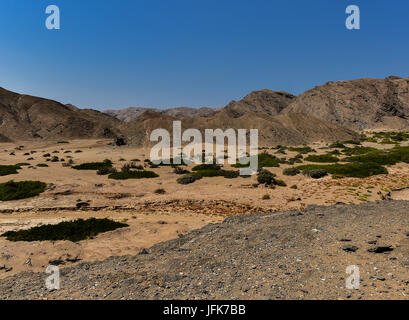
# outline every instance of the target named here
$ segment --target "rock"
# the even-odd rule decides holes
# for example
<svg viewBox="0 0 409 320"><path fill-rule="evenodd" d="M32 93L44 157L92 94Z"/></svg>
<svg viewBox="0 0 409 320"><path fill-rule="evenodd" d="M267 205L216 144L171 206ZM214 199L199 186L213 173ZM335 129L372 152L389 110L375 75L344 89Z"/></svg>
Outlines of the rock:
<svg viewBox="0 0 409 320"><path fill-rule="evenodd" d="M368 249L368 252L375 253L380 253L389 252L395 250L391 247L393 246L376 246L376 247Z"/></svg>
<svg viewBox="0 0 409 320"><path fill-rule="evenodd" d="M347 252L356 252L359 248L353 245L343 245L342 247L342 251L343 250Z"/></svg>

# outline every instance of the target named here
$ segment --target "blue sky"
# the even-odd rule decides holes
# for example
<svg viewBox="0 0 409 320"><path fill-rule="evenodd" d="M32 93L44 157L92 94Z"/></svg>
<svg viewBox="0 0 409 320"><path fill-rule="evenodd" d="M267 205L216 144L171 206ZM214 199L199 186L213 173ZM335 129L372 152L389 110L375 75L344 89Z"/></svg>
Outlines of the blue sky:
<svg viewBox="0 0 409 320"><path fill-rule="evenodd" d="M0 0L0 7L0 86L10 90L49 98L83 107L100 109L136 106L168 107L177 106L223 106L233 99L238 100L251 91L261 89L283 90L296 94L329 81L368 77L384 78L390 74L409 77L409 2L405 0L388 1L384 0L279 0L119 0ZM361 31L350 31L345 28L345 8L351 4L359 5L361 10ZM45 29L45 7L51 4L58 5L61 11L61 31Z"/></svg>

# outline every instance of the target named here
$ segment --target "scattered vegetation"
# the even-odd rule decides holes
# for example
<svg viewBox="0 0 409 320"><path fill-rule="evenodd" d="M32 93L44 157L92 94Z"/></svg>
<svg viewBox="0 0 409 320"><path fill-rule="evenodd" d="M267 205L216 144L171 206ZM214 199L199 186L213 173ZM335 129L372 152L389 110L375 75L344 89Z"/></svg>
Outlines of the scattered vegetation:
<svg viewBox="0 0 409 320"><path fill-rule="evenodd" d="M72 166L73 169L80 170L98 170L102 168L112 167L112 161L108 159L105 159L105 160L101 162L97 162L85 163L75 166Z"/></svg>
<svg viewBox="0 0 409 320"><path fill-rule="evenodd" d="M332 163L337 162L340 160L336 157L328 154L324 154L320 155L310 155L303 160L311 162L328 163Z"/></svg>
<svg viewBox="0 0 409 320"><path fill-rule="evenodd" d="M297 168L293 167L291 168L287 168L283 170L283 174L289 176L294 176L300 173L300 170Z"/></svg>
<svg viewBox="0 0 409 320"><path fill-rule="evenodd" d="M79 219L74 221L62 222L55 225L46 225L34 227L27 230L10 231L0 235L10 241L49 241L66 240L76 242L91 238L101 233L114 230L120 228L128 227L129 225L111 220L106 218L102 219L91 218L87 220Z"/></svg>
<svg viewBox="0 0 409 320"><path fill-rule="evenodd" d="M112 173L107 177L110 179L121 180L134 179L153 178L159 177L159 175L152 171L147 171L141 170L143 171L134 171L118 172Z"/></svg>
<svg viewBox="0 0 409 320"><path fill-rule="evenodd" d="M45 183L37 181L23 181L19 182L10 181L0 184L0 201L7 201L23 199L33 197L45 191L46 185Z"/></svg>
<svg viewBox="0 0 409 320"><path fill-rule="evenodd" d="M343 164L321 165L305 165L297 167L299 169L308 174L309 171L322 169L328 173L334 174L346 177L363 178L375 175L383 174L387 174L388 172L384 167L377 164L368 162L369 163L349 163Z"/></svg>
<svg viewBox="0 0 409 320"><path fill-rule="evenodd" d="M161 188L157 189L153 192L156 194L160 194L161 195L166 194L166 193L165 189Z"/></svg>
<svg viewBox="0 0 409 320"><path fill-rule="evenodd" d="M193 183L198 180L202 179L202 177L200 174L196 173L189 173L177 179L177 183L182 184L184 185Z"/></svg>
<svg viewBox="0 0 409 320"><path fill-rule="evenodd" d="M4 176L12 174L16 174L18 173L17 169L18 170L22 168L18 165L0 165L0 176Z"/></svg>
<svg viewBox="0 0 409 320"><path fill-rule="evenodd" d="M319 179L324 177L328 175L328 172L324 169L313 169L309 170L303 170L303 174L310 177L314 179Z"/></svg>
<svg viewBox="0 0 409 320"><path fill-rule="evenodd" d="M180 175L189 173L189 171L185 169L178 167L174 167L173 173L174 172L176 174Z"/></svg>
<svg viewBox="0 0 409 320"><path fill-rule="evenodd" d="M304 146L302 147L292 147L288 149L289 151L298 152L300 154L306 154L314 152L316 152L317 151L308 146Z"/></svg>

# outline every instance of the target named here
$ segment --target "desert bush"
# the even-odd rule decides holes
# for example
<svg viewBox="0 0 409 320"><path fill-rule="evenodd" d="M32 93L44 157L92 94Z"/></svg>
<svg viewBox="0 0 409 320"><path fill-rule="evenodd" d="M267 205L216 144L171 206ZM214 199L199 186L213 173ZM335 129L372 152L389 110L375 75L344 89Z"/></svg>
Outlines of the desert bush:
<svg viewBox="0 0 409 320"><path fill-rule="evenodd" d="M367 153L360 155L352 156L345 159L345 161L352 162L370 163L374 163L380 165L393 165L402 162L409 163L409 147L401 147L397 146L389 150L378 150Z"/></svg>
<svg viewBox="0 0 409 320"><path fill-rule="evenodd" d="M59 160L60 159L56 156L54 156L51 158L51 162L58 162Z"/></svg>
<svg viewBox="0 0 409 320"><path fill-rule="evenodd" d="M75 166L72 166L73 169L80 170L97 170L101 168L108 167L112 167L112 161L105 159L104 161L100 162L83 163L83 164Z"/></svg>
<svg viewBox="0 0 409 320"><path fill-rule="evenodd" d="M173 173L174 172L175 174L182 175L180 174L185 174L189 173L189 171L185 169L178 167L174 167Z"/></svg>
<svg viewBox="0 0 409 320"><path fill-rule="evenodd" d="M258 154L258 166L259 168L268 167L279 167L280 165L280 160L276 157L265 152ZM249 166L249 163L242 165L238 159L236 164L232 165L232 167L239 168L245 168Z"/></svg>
<svg viewBox="0 0 409 320"><path fill-rule="evenodd" d="M322 169L314 169L310 170L305 170L304 169L303 174L308 176L314 179L319 179L324 177L328 175L328 172L326 170Z"/></svg>
<svg viewBox="0 0 409 320"><path fill-rule="evenodd" d="M43 163L40 163L35 166L39 167L50 167L48 165Z"/></svg>
<svg viewBox="0 0 409 320"><path fill-rule="evenodd" d="M268 185L274 185L276 182L275 177L276 175L267 170L263 169L260 169L257 174L257 179L258 183Z"/></svg>
<svg viewBox="0 0 409 320"><path fill-rule="evenodd" d="M41 193L45 191L46 185L45 183L37 181L23 181L19 182L10 181L0 184L0 201L7 201L23 199L36 196Z"/></svg>
<svg viewBox="0 0 409 320"><path fill-rule="evenodd" d="M345 145L343 143L339 142L336 142L331 144L330 143L329 148L345 148Z"/></svg>
<svg viewBox="0 0 409 320"><path fill-rule="evenodd" d="M66 240L76 242L93 237L101 233L114 230L119 228L128 227L129 225L111 220L106 218L102 219L91 218L86 220L80 219L64 222L54 225L46 225L34 227L27 230L10 231L0 235L10 241L49 241Z"/></svg>
<svg viewBox="0 0 409 320"><path fill-rule="evenodd" d="M286 182L280 179L275 179L275 185L283 187L285 187L288 185L285 183Z"/></svg>
<svg viewBox="0 0 409 320"><path fill-rule="evenodd" d="M267 200L271 199L271 198L269 194L265 194L262 196L262 200Z"/></svg>
<svg viewBox="0 0 409 320"><path fill-rule="evenodd" d="M159 175L152 171L129 171L127 172L119 172L113 173L108 176L109 179L121 180L134 179L153 178L159 177Z"/></svg>
<svg viewBox="0 0 409 320"><path fill-rule="evenodd" d="M338 158L328 154L325 154L321 155L310 155L303 160L311 162L327 163L338 162L339 160Z"/></svg>
<svg viewBox="0 0 409 320"><path fill-rule="evenodd" d="M317 151L308 146L304 146L302 147L291 147L287 150L294 152L298 152L300 154L307 154L312 152L316 152Z"/></svg>
<svg viewBox="0 0 409 320"><path fill-rule="evenodd" d="M202 179L202 177L200 174L194 173L189 173L177 179L177 183L182 184L184 185L193 183L198 180Z"/></svg>
<svg viewBox="0 0 409 320"><path fill-rule="evenodd" d="M46 158L51 156L51 154L49 153L45 153L47 154L43 154L43 158L44 156Z"/></svg>
<svg viewBox="0 0 409 320"><path fill-rule="evenodd" d="M358 155L365 154L371 152L378 151L378 149L370 147L365 147L359 146L361 147L347 148L343 149L342 152L346 155L350 156L354 155Z"/></svg>
<svg viewBox="0 0 409 320"><path fill-rule="evenodd" d="M294 167L290 167L292 168L287 168L283 170L283 174L289 176L294 176L300 173L300 170Z"/></svg>
<svg viewBox="0 0 409 320"><path fill-rule="evenodd" d="M20 164L19 162L16 166L22 167L23 166L30 166L30 163L22 162Z"/></svg>
<svg viewBox="0 0 409 320"><path fill-rule="evenodd" d="M323 169L329 173L334 174L341 175L345 177L364 178L369 176L383 174L387 174L388 172L385 167L375 163L350 163L344 164L322 165L308 165L300 166L297 168L303 171L308 171L318 169Z"/></svg>
<svg viewBox="0 0 409 320"><path fill-rule="evenodd" d="M201 164L192 168L192 171L201 171L208 170L217 171L221 169L221 166L216 164Z"/></svg>
<svg viewBox="0 0 409 320"><path fill-rule="evenodd" d="M80 150L76 150L75 153L82 153L84 151Z"/></svg>
<svg viewBox="0 0 409 320"><path fill-rule="evenodd" d="M22 168L18 165L0 165L0 176L4 176L12 174L16 174L18 173L17 169L18 170Z"/></svg>
<svg viewBox="0 0 409 320"><path fill-rule="evenodd" d="M114 173L118 172L117 171L115 168L111 167L103 167L97 170L97 175L106 175Z"/></svg>
<svg viewBox="0 0 409 320"><path fill-rule="evenodd" d="M220 170L221 176L222 176L227 179L233 179L239 177L240 174L239 171L229 170Z"/></svg>
<svg viewBox="0 0 409 320"><path fill-rule="evenodd" d="M157 189L153 192L156 194L160 194L161 195L166 194L166 193L165 189L161 188Z"/></svg>

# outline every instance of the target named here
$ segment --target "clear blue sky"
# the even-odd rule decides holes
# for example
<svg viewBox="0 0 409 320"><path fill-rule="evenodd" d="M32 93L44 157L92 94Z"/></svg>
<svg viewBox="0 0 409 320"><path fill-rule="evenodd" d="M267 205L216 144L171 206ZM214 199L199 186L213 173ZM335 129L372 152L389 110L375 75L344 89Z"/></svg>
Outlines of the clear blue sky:
<svg viewBox="0 0 409 320"><path fill-rule="evenodd" d="M409 0L361 0L176 0L0 0L0 86L15 91L49 98L83 107L102 109L113 107L142 106L168 107L175 106L220 106L241 98L250 91L260 89L284 90L296 94L328 81L368 77L385 77L392 74L409 77ZM51 4L59 5L61 12L61 31L50 31L45 28L45 7ZM345 28L345 8L351 4L359 5L361 10L361 31L350 31Z"/></svg>

